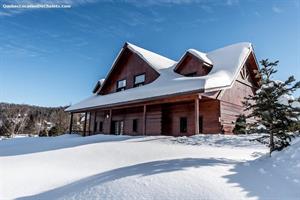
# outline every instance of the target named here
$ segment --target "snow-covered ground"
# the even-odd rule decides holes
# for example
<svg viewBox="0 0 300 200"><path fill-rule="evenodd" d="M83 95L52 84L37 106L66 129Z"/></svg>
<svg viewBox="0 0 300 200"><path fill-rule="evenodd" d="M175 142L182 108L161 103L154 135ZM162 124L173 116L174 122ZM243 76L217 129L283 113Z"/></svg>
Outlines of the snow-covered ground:
<svg viewBox="0 0 300 200"><path fill-rule="evenodd" d="M249 142L249 136L224 136L220 135L206 136L202 135L177 138L161 136L157 137L138 137L99 135L87 137L82 137L75 135L64 135L59 137L47 138L19 138L0 141L0 199L99 199L103 200L110 199L120 200L167 199L256 199L300 199L300 139L295 140L292 146L280 153L275 153L272 159L265 155L267 148L257 143Z"/></svg>

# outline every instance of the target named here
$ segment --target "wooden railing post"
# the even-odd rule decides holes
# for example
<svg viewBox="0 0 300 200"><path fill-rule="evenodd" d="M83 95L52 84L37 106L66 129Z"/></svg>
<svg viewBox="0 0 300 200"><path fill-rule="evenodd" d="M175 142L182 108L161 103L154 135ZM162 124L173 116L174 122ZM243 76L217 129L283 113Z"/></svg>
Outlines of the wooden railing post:
<svg viewBox="0 0 300 200"><path fill-rule="evenodd" d="M146 108L147 109L145 104L143 107L143 135L146 135L146 110L147 112Z"/></svg>
<svg viewBox="0 0 300 200"><path fill-rule="evenodd" d="M73 120L73 113L71 113L70 119L69 130L69 134L72 134Z"/></svg>
<svg viewBox="0 0 300 200"><path fill-rule="evenodd" d="M199 97L195 98L195 134L199 134L200 130L199 132L199 98L197 98Z"/></svg>

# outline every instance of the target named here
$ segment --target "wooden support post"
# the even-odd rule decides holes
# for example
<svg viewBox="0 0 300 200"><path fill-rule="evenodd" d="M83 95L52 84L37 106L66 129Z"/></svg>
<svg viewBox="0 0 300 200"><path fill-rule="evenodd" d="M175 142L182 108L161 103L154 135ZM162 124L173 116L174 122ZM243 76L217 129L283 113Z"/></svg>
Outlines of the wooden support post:
<svg viewBox="0 0 300 200"><path fill-rule="evenodd" d="M195 134L199 134L200 130L199 132L199 98L196 98L195 101Z"/></svg>
<svg viewBox="0 0 300 200"><path fill-rule="evenodd" d="M89 112L89 117L88 130L89 136L91 132L91 112Z"/></svg>
<svg viewBox="0 0 300 200"><path fill-rule="evenodd" d="M97 130L95 128L97 117L97 111L95 111L94 116L93 129L93 133L94 135Z"/></svg>
<svg viewBox="0 0 300 200"><path fill-rule="evenodd" d="M146 110L147 112L146 108L147 109L145 104L143 107L143 135L146 135Z"/></svg>
<svg viewBox="0 0 300 200"><path fill-rule="evenodd" d="M69 134L72 134L73 120L73 113L71 113L70 119L69 130Z"/></svg>
<svg viewBox="0 0 300 200"><path fill-rule="evenodd" d="M85 112L84 126L83 130L84 128L83 132L83 136L86 136L86 132L87 118L87 112Z"/></svg>
<svg viewBox="0 0 300 200"><path fill-rule="evenodd" d="M112 109L110 109L109 112L109 134L112 134Z"/></svg>

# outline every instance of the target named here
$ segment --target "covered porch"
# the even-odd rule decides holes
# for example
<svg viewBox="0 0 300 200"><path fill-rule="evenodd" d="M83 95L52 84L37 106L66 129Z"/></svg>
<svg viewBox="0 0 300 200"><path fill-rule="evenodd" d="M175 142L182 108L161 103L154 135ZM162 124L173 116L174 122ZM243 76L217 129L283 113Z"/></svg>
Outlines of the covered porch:
<svg viewBox="0 0 300 200"><path fill-rule="evenodd" d="M120 105L98 108L94 108L83 111L72 112L71 116L69 132L71 133L80 131L74 130L74 115L79 114L85 116L83 122L82 129L80 132L83 136L98 134L135 135L160 135L187 136L202 133L219 133L221 128L219 121L219 101L197 94L193 94L191 95L185 95L137 103L124 105Z"/></svg>

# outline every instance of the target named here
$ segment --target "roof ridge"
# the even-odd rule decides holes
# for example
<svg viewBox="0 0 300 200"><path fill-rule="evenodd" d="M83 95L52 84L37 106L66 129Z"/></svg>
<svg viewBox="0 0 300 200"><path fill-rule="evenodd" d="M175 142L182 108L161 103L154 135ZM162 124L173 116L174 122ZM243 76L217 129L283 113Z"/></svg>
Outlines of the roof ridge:
<svg viewBox="0 0 300 200"><path fill-rule="evenodd" d="M143 48L128 42L126 42L126 46L132 51L136 53L138 55L145 61L153 68L157 71L161 70L162 69L168 68L172 66L177 62L169 58L159 54Z"/></svg>

